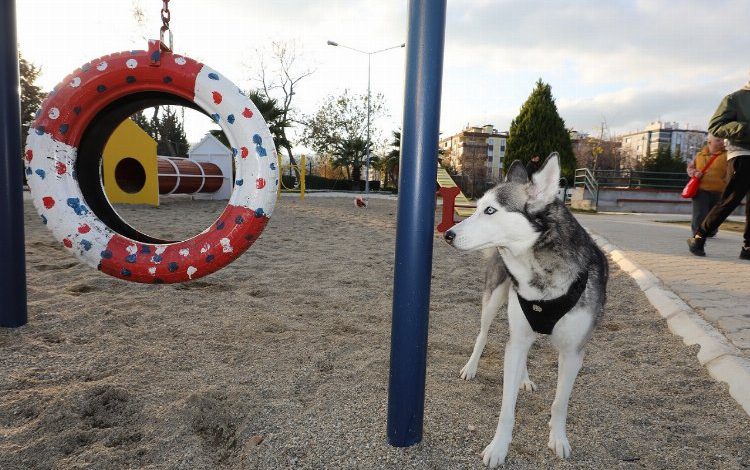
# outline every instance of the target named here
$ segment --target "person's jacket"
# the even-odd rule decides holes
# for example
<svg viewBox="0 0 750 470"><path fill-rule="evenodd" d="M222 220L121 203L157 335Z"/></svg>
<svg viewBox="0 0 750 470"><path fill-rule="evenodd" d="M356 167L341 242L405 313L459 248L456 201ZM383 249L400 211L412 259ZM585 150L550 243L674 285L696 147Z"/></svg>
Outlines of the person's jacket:
<svg viewBox="0 0 750 470"><path fill-rule="evenodd" d="M708 169L708 171L704 171L707 164L713 156L709 151L707 145L696 154L695 159L690 164L687 171L690 176L694 175L696 171L700 171L703 175L700 181L699 189L704 191L723 192L726 185L727 163L727 152L722 150Z"/></svg>
<svg viewBox="0 0 750 470"><path fill-rule="evenodd" d="M708 129L710 133L717 137L727 139L727 158L731 159L741 155L750 155L750 83L741 89L726 96L719 105L709 123Z"/></svg>

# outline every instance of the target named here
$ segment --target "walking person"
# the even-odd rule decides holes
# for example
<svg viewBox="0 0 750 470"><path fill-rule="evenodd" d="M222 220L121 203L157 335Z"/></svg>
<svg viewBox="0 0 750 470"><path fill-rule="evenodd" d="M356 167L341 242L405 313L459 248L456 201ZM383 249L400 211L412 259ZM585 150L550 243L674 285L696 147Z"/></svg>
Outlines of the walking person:
<svg viewBox="0 0 750 470"><path fill-rule="evenodd" d="M698 193L692 199L692 234L696 233L701 223L709 212L719 201L727 183L727 153L725 149L724 140L709 134L706 145L697 153L694 159L687 167L687 172L690 177L695 176L700 179ZM716 236L716 231L708 233L708 237Z"/></svg>
<svg viewBox="0 0 750 470"><path fill-rule="evenodd" d="M697 256L705 256L704 248L708 234L713 233L750 192L750 81L743 88L726 96L721 102L709 123L709 132L714 136L727 139L727 158L731 176L719 202L711 209L694 234L687 242L691 253ZM742 260L750 260L750 200L745 207L744 243L739 256Z"/></svg>

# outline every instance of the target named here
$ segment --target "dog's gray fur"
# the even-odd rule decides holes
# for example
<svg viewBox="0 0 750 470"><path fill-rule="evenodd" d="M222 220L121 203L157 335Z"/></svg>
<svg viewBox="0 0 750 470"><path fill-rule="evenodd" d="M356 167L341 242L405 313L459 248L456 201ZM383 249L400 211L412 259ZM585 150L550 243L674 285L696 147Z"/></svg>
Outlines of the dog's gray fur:
<svg viewBox="0 0 750 470"><path fill-rule="evenodd" d="M588 272L586 287L574 307L556 323L550 335L551 342L559 351L558 385L552 409L548 446L560 457L569 457L570 447L566 435L567 406L573 383L582 364L585 344L603 315L608 275L607 259L588 234L556 196L559 176L559 155L551 154L531 182L523 166L517 160L509 169L505 181L489 191L480 199L474 215L446 232L445 239L455 247L462 250L484 249L488 252L480 331L471 357L460 373L466 381L474 377L481 353L486 343L489 327L500 305L507 301L510 338L506 346L504 365L503 399L498 426L492 441L482 453L484 462L492 467L504 462L512 435L515 405L518 389L534 390L536 386L529 380L526 368L528 350L536 337L521 309L517 296L530 300L551 300L565 295L582 273Z"/></svg>

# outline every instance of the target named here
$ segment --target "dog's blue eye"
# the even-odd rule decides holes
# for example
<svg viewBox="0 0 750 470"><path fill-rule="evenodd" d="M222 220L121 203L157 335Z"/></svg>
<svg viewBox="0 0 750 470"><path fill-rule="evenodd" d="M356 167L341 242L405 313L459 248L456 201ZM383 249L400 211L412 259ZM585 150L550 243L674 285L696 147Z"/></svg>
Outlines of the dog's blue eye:
<svg viewBox="0 0 750 470"><path fill-rule="evenodd" d="M491 215L498 211L492 207L487 207L484 211L485 214L490 215Z"/></svg>

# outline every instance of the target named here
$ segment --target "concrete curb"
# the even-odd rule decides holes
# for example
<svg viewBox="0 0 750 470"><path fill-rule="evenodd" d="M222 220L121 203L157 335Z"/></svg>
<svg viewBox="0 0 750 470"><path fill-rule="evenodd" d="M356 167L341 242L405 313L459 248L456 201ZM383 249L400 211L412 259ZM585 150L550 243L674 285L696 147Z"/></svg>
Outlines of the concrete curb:
<svg viewBox="0 0 750 470"><path fill-rule="evenodd" d="M591 236L605 253L609 254L619 267L633 278L660 315L667 321L667 326L672 333L681 337L686 345L699 345L700 349L697 355L698 360L715 380L727 383L730 394L750 417L750 360L719 331L701 317L686 303L673 292L664 286L662 282L651 272L640 267L625 256L623 252L602 236L590 232Z"/></svg>

